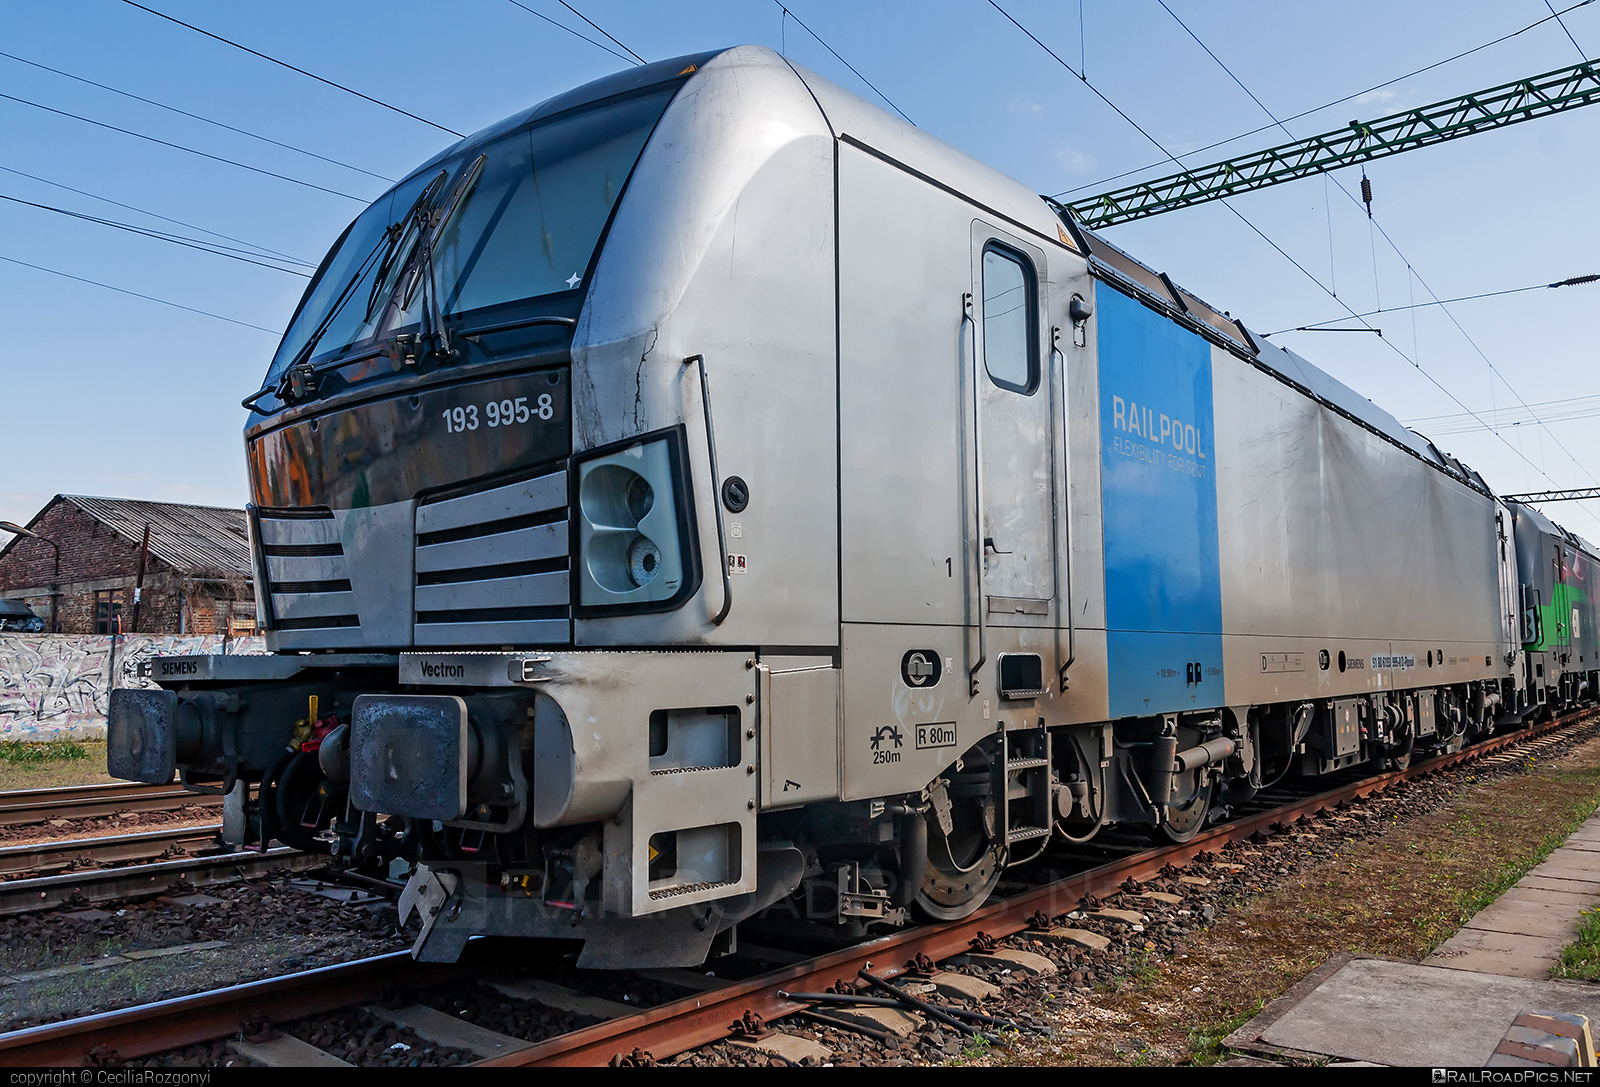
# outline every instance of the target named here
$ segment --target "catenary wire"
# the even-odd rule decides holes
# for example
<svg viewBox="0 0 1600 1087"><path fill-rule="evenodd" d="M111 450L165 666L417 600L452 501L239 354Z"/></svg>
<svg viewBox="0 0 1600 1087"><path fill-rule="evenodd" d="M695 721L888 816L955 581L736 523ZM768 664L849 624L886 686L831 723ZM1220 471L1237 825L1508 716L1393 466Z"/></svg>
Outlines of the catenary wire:
<svg viewBox="0 0 1600 1087"><path fill-rule="evenodd" d="M43 266L0 255L0 261L44 272L127 295L147 300L171 307L206 316L229 323L262 331L274 336L281 336L281 332L197 308L184 305L154 296L144 294Z"/></svg>
<svg viewBox="0 0 1600 1087"><path fill-rule="evenodd" d="M1393 313L1427 308L1460 302L1505 296L1539 290L1589 284L1600 281L1600 275L1586 275L1555 282L1481 293L1401 306L1387 307L1364 312L1354 315L1363 318L1385 313ZM1335 322L1350 319L1346 317L1340 317L1265 333L1269 337L1285 332L1315 330Z"/></svg>
<svg viewBox="0 0 1600 1087"><path fill-rule="evenodd" d="M1551 21L1555 16L1548 16L1505 35L1402 75L1289 116L1278 122L1261 126L1186 152L1185 156L1199 154L1269 130L1285 122L1297 120L1429 71L1502 43ZM1159 161L1067 189L1053 195L1058 200L1084 189L1094 188L1165 165L1167 160ZM1595 0L1580 0L1559 12L1563 14L1595 2Z"/></svg>
<svg viewBox="0 0 1600 1087"><path fill-rule="evenodd" d="M1256 104L1286 135L1293 139L1294 134L1242 81L1167 4L1166 0L1156 0L1167 13ZM1501 381L1519 402L1526 408L1527 402L1487 356L1476 342L1448 309L1441 310L1451 321L1484 362L1493 376L1499 377ZM1444 303L1415 269L1412 263L1383 228L1369 213L1369 223L1382 233L1387 243L1406 265L1409 274L1414 275L1416 279L1440 306ZM1590 478L1595 479L1594 475L1578 461L1575 456L1557 436L1546 428L1555 444L1567 455L1572 464ZM1334 185L1354 203L1356 199L1355 195L1348 190L1338 178L1333 177ZM1574 279L1589 282L1594 281L1587 277L1574 277ZM1541 285L1546 287L1564 285L1560 283ZM1416 307L1392 307L1392 309L1413 309ZM1420 364L1411 359L1413 365L1421 370ZM1486 428L1497 434L1499 433L1485 424ZM1565 281L1565 285L1573 285L1571 281ZM1354 315L1351 310L1353 316L1362 317L1371 315ZM1341 303L1349 312L1350 307ZM1321 322L1327 324L1332 322Z"/></svg>
<svg viewBox="0 0 1600 1087"><path fill-rule="evenodd" d="M54 206L26 200L0 193L0 200L49 212L205 252L265 268L309 279L310 273L288 268L262 260L255 259L236 250L145 228L85 214Z"/></svg>
<svg viewBox="0 0 1600 1087"><path fill-rule="evenodd" d="M255 243L144 209L33 174L0 165L0 171L12 174L144 215L229 241L236 242L262 254L311 268L317 267L316 263L265 247Z"/></svg>
<svg viewBox="0 0 1600 1087"><path fill-rule="evenodd" d="M363 93L211 32L131 0L122 0L131 6L215 40L379 106L460 138L466 135L431 120Z"/></svg>
<svg viewBox="0 0 1600 1087"><path fill-rule="evenodd" d="M6 52L0 52L2 57L137 101L313 158L391 183L396 179L268 137L126 91Z"/></svg>
<svg viewBox="0 0 1600 1087"><path fill-rule="evenodd" d="M558 0L561 5L634 58L640 66L647 63L643 58L597 24L564 0Z"/></svg>
<svg viewBox="0 0 1600 1087"><path fill-rule="evenodd" d="M44 105L40 103L0 92L0 98L29 106L181 151L308 188L320 191L364 204L369 203L369 199L344 192L209 153L181 144L164 140L128 129Z"/></svg>
<svg viewBox="0 0 1600 1087"><path fill-rule="evenodd" d="M989 0L990 4L1014 25L1081 81L1098 97L1127 121L1159 150L1182 169L1184 165L1153 136L1118 107L1030 31L1002 8L995 0ZM1353 316L1355 311L1331 292L1327 286L1223 198L1219 202L1252 231L1293 265L1321 289L1332 297ZM1476 416L1464 402L1388 339L1383 339L1383 343L1465 411ZM1536 465L1519 450L1491 428L1487 428L1512 452L1546 478L1555 482L1542 467Z"/></svg>
<svg viewBox="0 0 1600 1087"><path fill-rule="evenodd" d="M507 0L514 6L533 16L546 22L590 44L627 63L634 63L633 59L555 20L516 0Z"/></svg>
<svg viewBox="0 0 1600 1087"><path fill-rule="evenodd" d="M1588 56L1576 40L1549 0L1545 0L1546 5L1569 40L1578 51L1582 60L1589 60Z"/></svg>
<svg viewBox="0 0 1600 1087"><path fill-rule="evenodd" d="M915 128L915 122L908 116L858 70L846 60L803 21L782 3L782 0L774 0L780 8L789 18L794 18L798 25L854 74L898 114Z"/></svg>

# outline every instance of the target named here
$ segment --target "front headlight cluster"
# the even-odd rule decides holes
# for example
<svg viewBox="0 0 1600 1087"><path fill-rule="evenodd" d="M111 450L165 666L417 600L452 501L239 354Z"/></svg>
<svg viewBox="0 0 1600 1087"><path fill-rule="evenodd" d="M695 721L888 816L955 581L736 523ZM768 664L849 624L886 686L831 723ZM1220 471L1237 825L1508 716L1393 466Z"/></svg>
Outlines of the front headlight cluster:
<svg viewBox="0 0 1600 1087"><path fill-rule="evenodd" d="M579 520L580 605L585 612L595 608L620 611L649 610L682 602L697 586L686 486L682 486L682 436L675 430L659 437L640 439L581 460L576 464Z"/></svg>

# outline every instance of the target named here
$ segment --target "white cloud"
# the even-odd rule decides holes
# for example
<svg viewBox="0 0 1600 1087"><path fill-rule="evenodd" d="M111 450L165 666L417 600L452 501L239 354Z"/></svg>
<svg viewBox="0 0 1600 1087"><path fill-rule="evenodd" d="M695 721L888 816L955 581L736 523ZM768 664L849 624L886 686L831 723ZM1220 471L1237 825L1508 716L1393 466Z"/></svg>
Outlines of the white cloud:
<svg viewBox="0 0 1600 1087"><path fill-rule="evenodd" d="M1061 145L1054 151L1055 158L1066 174L1073 176L1081 176L1094 170L1097 166L1097 160L1093 157L1082 152L1068 145Z"/></svg>

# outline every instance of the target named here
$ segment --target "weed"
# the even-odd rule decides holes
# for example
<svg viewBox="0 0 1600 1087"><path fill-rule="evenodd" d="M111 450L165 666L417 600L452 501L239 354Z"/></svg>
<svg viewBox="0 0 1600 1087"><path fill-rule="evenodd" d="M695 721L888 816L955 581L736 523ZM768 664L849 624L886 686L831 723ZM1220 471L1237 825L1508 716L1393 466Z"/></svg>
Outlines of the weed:
<svg viewBox="0 0 1600 1087"><path fill-rule="evenodd" d="M988 1040L981 1035L970 1035L961 1051L960 1059L967 1061L976 1060L986 1055L991 1046Z"/></svg>
<svg viewBox="0 0 1600 1087"><path fill-rule="evenodd" d="M1552 977L1591 981L1600 980L1600 906L1582 910L1579 918L1577 939L1562 951L1560 961L1552 970Z"/></svg>
<svg viewBox="0 0 1600 1087"><path fill-rule="evenodd" d="M1223 1041L1259 1013L1267 1001L1263 997L1257 999L1251 1007L1221 1022L1190 1030L1189 1043L1192 1055L1189 1063L1199 1066L1210 1066L1227 1056Z"/></svg>
<svg viewBox="0 0 1600 1087"><path fill-rule="evenodd" d="M36 764L60 760L80 760L88 757L88 752L79 742L69 739L54 739L45 741L0 740L0 762L23 765Z"/></svg>

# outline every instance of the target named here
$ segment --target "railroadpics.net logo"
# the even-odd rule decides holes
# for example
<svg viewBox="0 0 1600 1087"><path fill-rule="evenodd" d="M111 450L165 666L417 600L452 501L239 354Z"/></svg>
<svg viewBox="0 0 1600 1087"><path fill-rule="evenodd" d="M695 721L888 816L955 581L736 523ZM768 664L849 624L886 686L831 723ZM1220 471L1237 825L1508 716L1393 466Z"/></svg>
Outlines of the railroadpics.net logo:
<svg viewBox="0 0 1600 1087"><path fill-rule="evenodd" d="M1594 1073L1585 1071L1520 1069L1516 1070L1482 1069L1463 1070L1432 1068L1432 1084L1548 1084L1593 1083Z"/></svg>
<svg viewBox="0 0 1600 1087"><path fill-rule="evenodd" d="M101 1085L105 1087L205 1087L211 1083L210 1071L178 1072L155 1069L86 1069L16 1072L10 1074L8 1082L19 1087L79 1087Z"/></svg>

